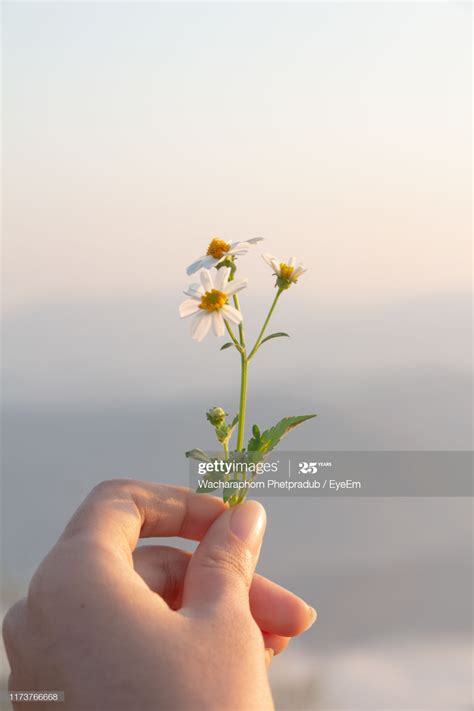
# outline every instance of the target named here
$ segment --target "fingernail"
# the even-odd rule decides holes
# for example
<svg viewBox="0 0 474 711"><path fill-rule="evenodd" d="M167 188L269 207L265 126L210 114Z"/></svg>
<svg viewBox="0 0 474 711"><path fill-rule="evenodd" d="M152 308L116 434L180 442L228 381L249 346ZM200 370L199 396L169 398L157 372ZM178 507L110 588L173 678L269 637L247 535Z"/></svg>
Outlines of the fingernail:
<svg viewBox="0 0 474 711"><path fill-rule="evenodd" d="M264 508L256 501L252 500L236 505L233 509L230 522L230 526L233 533L246 544L249 549L253 554L257 554L260 548L266 523L266 516Z"/></svg>
<svg viewBox="0 0 474 711"><path fill-rule="evenodd" d="M308 606L308 608L310 616L310 621L307 628L305 629L309 629L315 622L317 618L317 612L314 607Z"/></svg>

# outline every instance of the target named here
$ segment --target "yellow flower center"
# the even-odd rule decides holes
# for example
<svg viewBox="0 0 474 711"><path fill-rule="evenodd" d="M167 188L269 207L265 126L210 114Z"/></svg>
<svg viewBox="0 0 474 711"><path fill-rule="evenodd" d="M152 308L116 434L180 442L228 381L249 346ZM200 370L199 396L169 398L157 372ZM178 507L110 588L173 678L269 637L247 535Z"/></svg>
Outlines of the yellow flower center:
<svg viewBox="0 0 474 711"><path fill-rule="evenodd" d="M223 240L216 238L214 238L210 243L208 247L207 254L208 256L212 256L216 259L221 259L230 249L230 244L229 244Z"/></svg>
<svg viewBox="0 0 474 711"><path fill-rule="evenodd" d="M227 295L224 293L216 289L212 289L211 291L207 291L201 298L201 303L199 304L199 308L211 312L219 310L227 303Z"/></svg>
<svg viewBox="0 0 474 711"><path fill-rule="evenodd" d="M294 266L290 266L284 263L280 263L280 277L286 280L291 281L293 272L294 272Z"/></svg>

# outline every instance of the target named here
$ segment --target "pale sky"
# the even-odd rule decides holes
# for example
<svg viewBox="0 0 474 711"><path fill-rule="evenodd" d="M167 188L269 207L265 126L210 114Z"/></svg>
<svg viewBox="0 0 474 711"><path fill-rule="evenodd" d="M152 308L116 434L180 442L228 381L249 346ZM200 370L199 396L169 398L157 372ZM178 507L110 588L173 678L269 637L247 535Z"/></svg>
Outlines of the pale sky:
<svg viewBox="0 0 474 711"><path fill-rule="evenodd" d="M187 284L184 267L205 251L210 238L217 235L230 240L261 236L269 239L265 248L279 256L298 255L311 269L305 296L324 294L329 301L388 299L409 294L467 290L470 278L471 7L469 3L323 3L305 4L23 3L4 4L4 305L7 310L78 296L162 291L178 294ZM258 282L268 274L263 261L248 259L244 270Z"/></svg>

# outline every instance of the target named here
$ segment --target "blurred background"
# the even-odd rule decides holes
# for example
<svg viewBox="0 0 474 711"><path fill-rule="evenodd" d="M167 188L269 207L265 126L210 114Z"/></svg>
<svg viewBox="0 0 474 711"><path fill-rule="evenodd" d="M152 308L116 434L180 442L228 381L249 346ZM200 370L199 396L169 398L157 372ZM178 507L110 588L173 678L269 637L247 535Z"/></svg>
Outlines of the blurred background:
<svg viewBox="0 0 474 711"><path fill-rule="evenodd" d="M235 412L238 398L238 364L235 352L221 352L213 335L197 345L176 312L188 282L184 268L204 253L213 235L230 241L264 236L264 249L282 258L295 254L310 270L283 298L272 325L293 337L269 343L252 363L248 419L267 426L283 415L317 412L318 418L290 435L285 448L313 450L471 450L471 6L467 3L46 3L10 2L3 5L3 41L2 548L2 608L23 594L32 573L90 487L106 477L128 477L187 484L186 449L214 444L203 413L214 404ZM277 499L265 501L270 522L259 570L302 595L319 609L318 624L273 664L273 683L278 709L467 710L471 703L471 501L466 499ZM238 265L251 282L241 299L249 332L255 333L273 297L273 279L256 246Z"/></svg>

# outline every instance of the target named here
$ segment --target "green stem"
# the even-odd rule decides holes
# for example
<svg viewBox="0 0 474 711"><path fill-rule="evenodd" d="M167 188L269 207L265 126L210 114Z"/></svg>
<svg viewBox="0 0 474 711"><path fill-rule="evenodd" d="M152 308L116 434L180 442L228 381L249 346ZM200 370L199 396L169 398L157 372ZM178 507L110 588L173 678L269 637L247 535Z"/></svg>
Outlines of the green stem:
<svg viewBox="0 0 474 711"><path fill-rule="evenodd" d="M231 327L226 319L224 321L227 330L232 340L238 351L242 354L242 348L239 342L233 332Z"/></svg>
<svg viewBox="0 0 474 711"><path fill-rule="evenodd" d="M243 450L244 446L245 424L246 412L247 385L248 363L248 359L243 351L241 354L241 380L240 395L239 418L238 425L237 446L237 450L239 451Z"/></svg>
<svg viewBox="0 0 474 711"><path fill-rule="evenodd" d="M228 442L226 439L222 444L223 444L224 458L226 460L228 460L229 453L229 449Z"/></svg>
<svg viewBox="0 0 474 711"><path fill-rule="evenodd" d="M240 394L239 415L236 447L239 452L244 449L245 426L246 412L247 389L248 359L246 353L245 335L243 323L241 322L238 327L239 331L239 340L238 342L229 324L225 320L226 328L241 356L241 377ZM241 312L239 300L237 294L233 294L233 302L236 309ZM235 261L229 279L229 281L233 281L236 268Z"/></svg>
<svg viewBox="0 0 474 711"><path fill-rule="evenodd" d="M239 335L240 345L241 345L244 350L246 345L245 342L245 336L243 322L241 322L238 327L239 331ZM241 311L240 306L239 300L237 294L234 294L233 297L234 305L236 309L240 312Z"/></svg>
<svg viewBox="0 0 474 711"><path fill-rule="evenodd" d="M279 298L283 290L279 289L275 297L258 337L253 348L248 356L248 360L249 362L258 349L264 336L267 327L275 308Z"/></svg>

